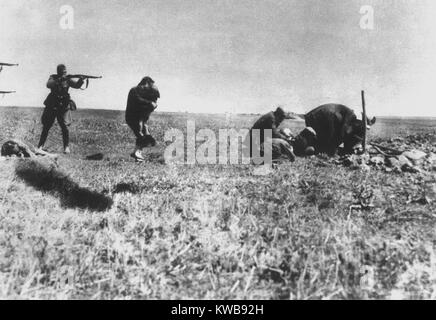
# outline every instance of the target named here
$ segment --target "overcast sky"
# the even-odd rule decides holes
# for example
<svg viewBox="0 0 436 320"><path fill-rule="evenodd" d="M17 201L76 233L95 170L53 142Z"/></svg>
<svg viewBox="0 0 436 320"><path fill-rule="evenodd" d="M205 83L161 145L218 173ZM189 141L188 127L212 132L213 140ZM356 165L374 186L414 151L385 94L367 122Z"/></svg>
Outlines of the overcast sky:
<svg viewBox="0 0 436 320"><path fill-rule="evenodd" d="M270 110L276 105L282 104L292 111L305 112L323 103L339 102L360 111L360 89L366 90L368 113L376 115L420 116L436 116L434 101L436 86L436 6L435 0L392 0L388 1L354 0L294 0L103 0L0 0L0 61L20 63L19 67L5 69L0 75L0 90L17 90L16 94L0 98L0 105L40 106L48 92L45 85L49 75L55 72L56 64L65 63L71 73L83 73L103 76L102 80L92 81L87 91L70 90L79 108L125 109L128 90L146 75L152 76L161 91L160 111L263 113ZM62 30L58 24L62 16L59 11L62 5L70 5L74 10L74 30ZM364 5L372 5L375 13L374 30L362 30L360 8Z"/></svg>

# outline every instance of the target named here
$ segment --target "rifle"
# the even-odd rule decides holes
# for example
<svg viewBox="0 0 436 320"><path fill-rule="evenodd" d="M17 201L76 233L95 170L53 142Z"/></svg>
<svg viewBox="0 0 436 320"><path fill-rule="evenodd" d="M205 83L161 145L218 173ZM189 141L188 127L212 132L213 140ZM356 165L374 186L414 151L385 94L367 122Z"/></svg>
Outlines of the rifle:
<svg viewBox="0 0 436 320"><path fill-rule="evenodd" d="M0 62L0 72L3 70L3 66L18 66L18 64L16 64L4 63Z"/></svg>
<svg viewBox="0 0 436 320"><path fill-rule="evenodd" d="M85 79L86 81L86 87L83 89L81 87L81 90L85 90L87 88L88 88L89 83L89 79L100 79L103 77L101 76L95 76L80 74L77 74L73 75L67 75L66 78L69 79L77 78L81 79Z"/></svg>
<svg viewBox="0 0 436 320"><path fill-rule="evenodd" d="M15 93L17 91L0 91L0 96L1 94L3 99L5 94Z"/></svg>

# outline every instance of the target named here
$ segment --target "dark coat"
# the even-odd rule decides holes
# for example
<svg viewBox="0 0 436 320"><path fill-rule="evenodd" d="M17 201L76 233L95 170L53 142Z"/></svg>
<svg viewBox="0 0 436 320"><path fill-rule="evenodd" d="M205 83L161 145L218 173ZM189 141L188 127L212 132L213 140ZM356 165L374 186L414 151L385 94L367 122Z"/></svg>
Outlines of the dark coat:
<svg viewBox="0 0 436 320"><path fill-rule="evenodd" d="M131 127L136 127L139 121L147 121L149 116L155 109L151 101L156 103L158 98L160 98L160 94L158 88L153 85L153 87L141 92L138 87L135 87L130 90L128 97L125 116L126 123Z"/></svg>
<svg viewBox="0 0 436 320"><path fill-rule="evenodd" d="M353 110L343 105L337 104L325 104L311 111L305 115L306 126L314 129L317 135L317 152L325 152L331 155L336 154L338 148L343 142L346 149L351 149L363 136L364 125L362 121L358 120Z"/></svg>
<svg viewBox="0 0 436 320"><path fill-rule="evenodd" d="M292 143L294 150L296 156L306 156L307 154L307 148L313 147L314 151L317 143L317 139L316 132L311 128L308 127L303 130L294 138Z"/></svg>
<svg viewBox="0 0 436 320"><path fill-rule="evenodd" d="M253 126L250 131L250 137L252 137L252 130L255 129L259 129L260 131L260 143L264 143L264 130L269 129L273 130L272 131L272 138L277 138L286 140L287 137L282 134L278 128L280 125L283 119L279 119L273 111L270 112L262 116L257 120Z"/></svg>

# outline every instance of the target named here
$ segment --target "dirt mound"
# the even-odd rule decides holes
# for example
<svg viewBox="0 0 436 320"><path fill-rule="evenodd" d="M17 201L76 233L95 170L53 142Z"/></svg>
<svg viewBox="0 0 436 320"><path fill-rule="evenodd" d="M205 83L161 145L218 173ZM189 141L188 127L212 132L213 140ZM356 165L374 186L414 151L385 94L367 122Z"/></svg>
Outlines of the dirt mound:
<svg viewBox="0 0 436 320"><path fill-rule="evenodd" d="M366 169L370 167L387 172L395 172L399 173L404 172L417 173L427 171L436 171L436 138L434 134L419 134L415 135L410 135L405 138L391 138L386 140L378 139L368 145L367 154L357 155L349 155L331 160L335 163L349 167L353 169L357 169L361 168Z"/></svg>

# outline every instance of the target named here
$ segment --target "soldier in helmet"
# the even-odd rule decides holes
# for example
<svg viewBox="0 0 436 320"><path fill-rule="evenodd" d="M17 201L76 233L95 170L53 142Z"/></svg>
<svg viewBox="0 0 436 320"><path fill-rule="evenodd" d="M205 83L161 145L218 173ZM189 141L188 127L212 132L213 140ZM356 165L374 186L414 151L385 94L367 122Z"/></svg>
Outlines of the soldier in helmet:
<svg viewBox="0 0 436 320"><path fill-rule="evenodd" d="M147 123L151 114L157 107L157 101L160 97L160 93L153 80L153 79L147 76L142 79L138 85L130 90L128 98L125 116L126 122L133 132L136 138L135 151L130 155L137 160L136 161L141 162L145 160L141 152L144 147L150 146L154 146L156 143L155 139L150 135L149 129Z"/></svg>
<svg viewBox="0 0 436 320"><path fill-rule="evenodd" d="M50 129L54 123L55 119L56 119L61 129L62 133L64 152L66 154L70 153L69 142L69 132L68 127L71 123L71 119L70 110L75 110L76 108L74 101L72 101L68 92L70 88L80 89L84 82L82 78L77 81L67 78L67 69L65 65L61 64L57 66L57 74L51 75L47 83L47 86L51 91L44 102L45 108L41 120L43 128L37 149L43 150Z"/></svg>

